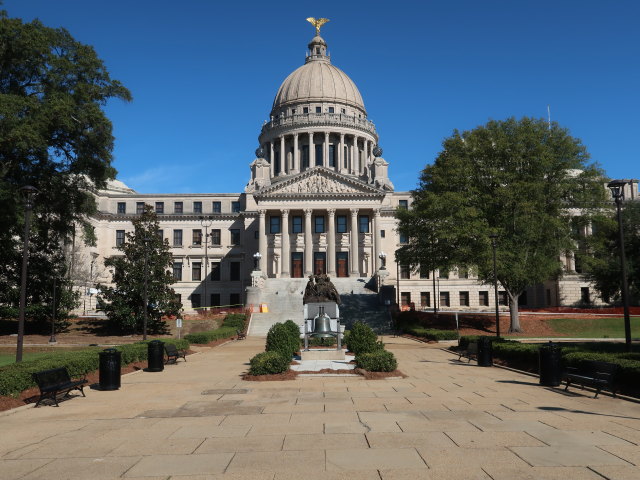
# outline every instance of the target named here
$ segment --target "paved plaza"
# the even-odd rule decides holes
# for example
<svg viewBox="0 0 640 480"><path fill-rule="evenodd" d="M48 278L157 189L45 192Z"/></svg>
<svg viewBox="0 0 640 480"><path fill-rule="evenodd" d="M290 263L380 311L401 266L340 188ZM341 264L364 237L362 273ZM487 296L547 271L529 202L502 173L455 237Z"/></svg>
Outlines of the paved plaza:
<svg viewBox="0 0 640 480"><path fill-rule="evenodd" d="M252 479L497 479L639 479L640 475L640 405L604 395L597 399L579 389L572 394L539 386L536 378L498 368L484 368L463 362L439 348L401 338L386 337L386 344L398 357L400 369L409 377L372 381L351 377L305 377L283 382L247 382L240 379L250 357L264 348L264 340L252 338L205 350L158 373L140 372L124 376L121 390L108 392L89 390L86 397L62 402L59 408L26 406L0 416L0 477L4 479Z"/></svg>

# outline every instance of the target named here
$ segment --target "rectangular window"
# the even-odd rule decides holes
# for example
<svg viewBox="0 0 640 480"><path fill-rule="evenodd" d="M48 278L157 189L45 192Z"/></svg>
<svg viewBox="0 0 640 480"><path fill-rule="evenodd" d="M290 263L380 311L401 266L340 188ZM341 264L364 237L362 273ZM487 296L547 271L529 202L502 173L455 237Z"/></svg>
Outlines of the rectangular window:
<svg viewBox="0 0 640 480"><path fill-rule="evenodd" d="M309 112L309 108L307 107L303 107L303 112L304 114L308 114Z"/></svg>
<svg viewBox="0 0 640 480"><path fill-rule="evenodd" d="M408 209L408 200L399 200L399 208L402 209Z"/></svg>
<svg viewBox="0 0 640 480"><path fill-rule="evenodd" d="M337 233L346 233L347 231L347 216L343 215L338 215L336 218L336 229Z"/></svg>
<svg viewBox="0 0 640 480"><path fill-rule="evenodd" d="M231 243L231 245L240 245L240 230L238 229L230 229Z"/></svg>
<svg viewBox="0 0 640 480"><path fill-rule="evenodd" d="M581 299L582 303L587 304L591 304L589 287L581 287Z"/></svg>
<svg viewBox="0 0 640 480"><path fill-rule="evenodd" d="M407 235L404 233L400 232L399 237L399 243L404 245L409 243L408 235Z"/></svg>
<svg viewBox="0 0 640 480"><path fill-rule="evenodd" d="M314 219L314 226L315 224L314 232L317 233L324 233L325 231L325 218L322 216L315 216Z"/></svg>
<svg viewBox="0 0 640 480"><path fill-rule="evenodd" d="M429 307L430 305L430 292L422 292L420 293L421 299L421 306L424 307Z"/></svg>
<svg viewBox="0 0 640 480"><path fill-rule="evenodd" d="M174 213L177 214L182 214L183 212L183 202L174 202Z"/></svg>
<svg viewBox="0 0 640 480"><path fill-rule="evenodd" d="M385 230L380 230L380 234L381 238L385 238L386 232L385 234Z"/></svg>
<svg viewBox="0 0 640 480"><path fill-rule="evenodd" d="M125 230L117 230L116 233L116 247L122 246L125 242Z"/></svg>
<svg viewBox="0 0 640 480"><path fill-rule="evenodd" d="M231 293L230 296L230 305L235 306L241 305L240 294L238 293Z"/></svg>
<svg viewBox="0 0 640 480"><path fill-rule="evenodd" d="M214 281L220 281L221 278L220 271L221 273L220 262L212 262L211 265L211 280Z"/></svg>
<svg viewBox="0 0 640 480"><path fill-rule="evenodd" d="M335 113L335 111L334 107L328 107L328 113Z"/></svg>
<svg viewBox="0 0 640 480"><path fill-rule="evenodd" d="M359 223L359 233L369 233L369 216L364 215L360 215L358 219Z"/></svg>
<svg viewBox="0 0 640 480"><path fill-rule="evenodd" d="M159 229L158 232L158 236L163 243L164 243L164 231L161 229Z"/></svg>
<svg viewBox="0 0 640 480"><path fill-rule="evenodd" d="M489 306L489 292L487 291L480 291L479 294L479 305L482 306Z"/></svg>
<svg viewBox="0 0 640 480"><path fill-rule="evenodd" d="M270 216L270 233L273 234L277 234L281 233L281 217L274 216Z"/></svg>
<svg viewBox="0 0 640 480"><path fill-rule="evenodd" d="M144 202L136 202L136 214L142 214L144 211L144 206L145 206Z"/></svg>
<svg viewBox="0 0 640 480"><path fill-rule="evenodd" d="M191 302L192 308L200 308L201 306L201 299L200 294L196 294L194 293L192 294L191 295Z"/></svg>
<svg viewBox="0 0 640 480"><path fill-rule="evenodd" d="M192 245L197 246L203 245L202 244L202 230L200 229L194 229L192 232Z"/></svg>
<svg viewBox="0 0 640 480"><path fill-rule="evenodd" d="M410 267L407 265L401 265L400 268L400 278L403 279L410 279Z"/></svg>
<svg viewBox="0 0 640 480"><path fill-rule="evenodd" d="M201 214L202 212L202 202L200 201L194 201L193 206L193 213L197 214Z"/></svg>
<svg viewBox="0 0 640 480"><path fill-rule="evenodd" d="M241 210L240 202L238 201L232 201L231 204L231 209L232 213L239 213Z"/></svg>
<svg viewBox="0 0 640 480"><path fill-rule="evenodd" d="M323 113L321 112L321 108L320 106L316 106L315 108L315 112L318 114Z"/></svg>
<svg viewBox="0 0 640 480"><path fill-rule="evenodd" d="M459 268L458 269L458 278L463 279L468 279L469 277L469 271L467 268L463 267Z"/></svg>
<svg viewBox="0 0 640 480"><path fill-rule="evenodd" d="M230 262L230 281L239 281L240 279L240 262Z"/></svg>
<svg viewBox="0 0 640 480"><path fill-rule="evenodd" d="M292 219L292 233L302 233L303 231L303 218L300 216L293 216Z"/></svg>
<svg viewBox="0 0 640 480"><path fill-rule="evenodd" d="M427 267L421 265L420 268L420 278L423 279L429 279L430 277L430 273Z"/></svg>
<svg viewBox="0 0 640 480"><path fill-rule="evenodd" d="M126 214L126 202L118 202L117 205L117 213L120 214Z"/></svg>
<svg viewBox="0 0 640 480"><path fill-rule="evenodd" d="M211 299L211 306L215 307L220 306L221 306L221 297L219 293L214 293L210 295Z"/></svg>
<svg viewBox="0 0 640 480"><path fill-rule="evenodd" d="M210 234L211 236L211 244L215 246L217 246L221 245L221 230L219 229L212 229Z"/></svg>
<svg viewBox="0 0 640 480"><path fill-rule="evenodd" d="M182 269L183 265L182 262L174 262L173 265L173 277L175 281L182 281Z"/></svg>
<svg viewBox="0 0 640 480"><path fill-rule="evenodd" d="M193 262L192 265L192 281L201 281L202 279L201 270L202 272L202 267L201 262Z"/></svg>
<svg viewBox="0 0 640 480"><path fill-rule="evenodd" d="M173 231L173 245L176 246L182 246L183 238L182 233L183 233L181 229L177 229Z"/></svg>
<svg viewBox="0 0 640 480"><path fill-rule="evenodd" d="M440 292L440 304L441 308L443 306L449 307L450 305L450 299L449 292Z"/></svg>
<svg viewBox="0 0 640 480"><path fill-rule="evenodd" d="M155 202L155 213L158 214L164 214L164 202Z"/></svg>
<svg viewBox="0 0 640 480"><path fill-rule="evenodd" d="M217 201L213 201L215 202L212 202L212 212L215 213L221 213L221 202Z"/></svg>
<svg viewBox="0 0 640 480"><path fill-rule="evenodd" d="M467 291L462 291L460 292L459 293L459 305L462 306L469 306L469 292Z"/></svg>
<svg viewBox="0 0 640 480"><path fill-rule="evenodd" d="M499 301L499 305L507 306L508 304L508 299L507 292L505 291L499 291L498 295Z"/></svg>
<svg viewBox="0 0 640 480"><path fill-rule="evenodd" d="M411 293L409 292L401 292L400 297L401 295L401 306L409 306L411 302Z"/></svg>

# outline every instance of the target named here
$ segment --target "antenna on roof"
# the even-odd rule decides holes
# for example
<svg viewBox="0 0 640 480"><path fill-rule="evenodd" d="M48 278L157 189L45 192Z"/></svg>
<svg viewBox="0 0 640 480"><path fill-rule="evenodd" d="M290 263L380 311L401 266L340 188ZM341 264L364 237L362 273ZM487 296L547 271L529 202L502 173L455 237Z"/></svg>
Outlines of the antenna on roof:
<svg viewBox="0 0 640 480"><path fill-rule="evenodd" d="M551 119L550 110L550 106L548 103L547 107L548 115L548 127L550 131L551 129Z"/></svg>

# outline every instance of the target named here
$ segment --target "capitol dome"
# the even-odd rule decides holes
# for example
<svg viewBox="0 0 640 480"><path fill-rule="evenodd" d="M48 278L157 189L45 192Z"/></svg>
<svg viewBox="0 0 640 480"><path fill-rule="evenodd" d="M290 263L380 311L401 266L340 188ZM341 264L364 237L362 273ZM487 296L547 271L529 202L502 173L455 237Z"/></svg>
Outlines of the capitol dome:
<svg viewBox="0 0 640 480"><path fill-rule="evenodd" d="M294 71L284 80L275 97L273 104L272 113L277 114L290 106L305 103L317 103L328 102L346 105L355 109L366 115L363 99L356 85L343 71L331 64L330 58L326 53L326 42L321 37L315 36L309 44L310 53L307 57L305 64Z"/></svg>

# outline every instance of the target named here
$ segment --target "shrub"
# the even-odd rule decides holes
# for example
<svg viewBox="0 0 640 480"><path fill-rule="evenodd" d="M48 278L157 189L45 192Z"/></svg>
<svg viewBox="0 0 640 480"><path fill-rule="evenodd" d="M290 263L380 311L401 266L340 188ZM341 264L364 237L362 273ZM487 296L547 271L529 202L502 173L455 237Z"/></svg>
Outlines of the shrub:
<svg viewBox="0 0 640 480"><path fill-rule="evenodd" d="M290 359L285 357L280 352L274 351L267 351L255 355L250 361L250 365L249 374L254 375L259 375L276 374L286 372L289 368Z"/></svg>
<svg viewBox="0 0 640 480"><path fill-rule="evenodd" d="M636 389L638 384L640 384L640 361L632 358L628 358L631 354L601 353L591 352L573 352L563 356L564 363L568 366L579 368L586 361L600 361L613 363L618 365L619 369L616 375L616 380L619 386L623 388Z"/></svg>
<svg viewBox="0 0 640 480"><path fill-rule="evenodd" d="M291 335L292 339L296 339L296 343L300 338L300 328L295 322L291 320L287 320L284 324L284 325L287 329Z"/></svg>
<svg viewBox="0 0 640 480"><path fill-rule="evenodd" d="M376 333L366 324L358 321L353 326L348 336L345 340L349 351L357 355L361 353L368 353L383 349L384 345L380 342L378 342Z"/></svg>
<svg viewBox="0 0 640 480"><path fill-rule="evenodd" d="M420 327L405 327L404 331L409 334L418 337L436 341L447 340L458 340L458 335L457 331L453 330L447 330L431 329Z"/></svg>
<svg viewBox="0 0 640 480"><path fill-rule="evenodd" d="M197 344L206 344L216 340L230 338L236 335L236 328L227 326L223 326L219 328L214 330L187 334L184 338L190 343Z"/></svg>
<svg viewBox="0 0 640 480"><path fill-rule="evenodd" d="M238 313L233 313L225 315L222 326L237 329L244 331L246 319L246 315Z"/></svg>
<svg viewBox="0 0 640 480"><path fill-rule="evenodd" d="M282 323L275 323L270 329L267 335L266 344L266 351L271 352L275 351L280 353L285 359L291 359L292 355L299 349L299 341L297 337L293 339L292 330Z"/></svg>
<svg viewBox="0 0 640 480"><path fill-rule="evenodd" d="M355 360L358 367L368 371L379 372L387 372L394 371L397 367L397 361L393 353L385 350L376 350L378 351L357 354Z"/></svg>
<svg viewBox="0 0 640 480"><path fill-rule="evenodd" d="M335 337L318 338L314 338L313 337L309 338L309 346L324 346L328 347L335 346L337 341ZM303 344L305 339L301 339L301 344Z"/></svg>

